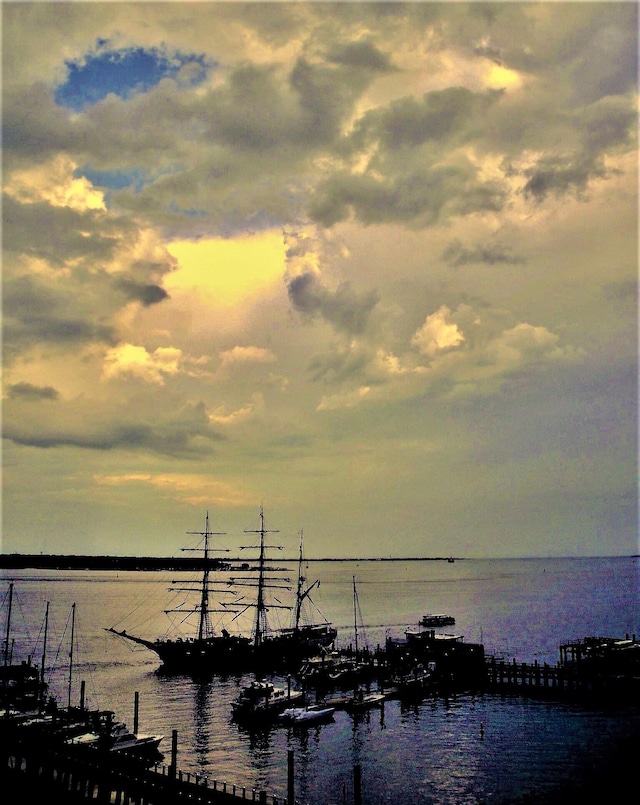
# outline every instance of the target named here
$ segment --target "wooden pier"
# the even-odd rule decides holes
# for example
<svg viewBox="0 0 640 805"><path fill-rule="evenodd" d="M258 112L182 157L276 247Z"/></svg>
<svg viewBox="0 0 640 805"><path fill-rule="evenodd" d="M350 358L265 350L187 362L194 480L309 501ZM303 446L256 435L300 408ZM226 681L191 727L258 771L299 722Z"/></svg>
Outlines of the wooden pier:
<svg viewBox="0 0 640 805"><path fill-rule="evenodd" d="M624 639L591 637L561 645L559 649L560 659L555 665L532 663L518 663L515 659L510 662L489 657L485 659L486 669L486 689L490 691L507 691L521 693L545 693L556 696L610 696L625 697L633 694L637 695L640 690L640 644L635 635L626 635Z"/></svg>
<svg viewBox="0 0 640 805"><path fill-rule="evenodd" d="M32 801L48 801L56 799L66 805L94 802L98 805L179 805L184 802L193 805L235 805L240 803L255 802L265 805L297 805L294 799L268 796L266 792L240 786L177 770L174 764L157 766L149 768L132 758L113 757L86 747L61 746L54 741L48 746L2 740L0 744L0 784L4 792L13 791L15 799L3 794L3 803L11 805ZM289 755L289 785L292 793L293 758Z"/></svg>

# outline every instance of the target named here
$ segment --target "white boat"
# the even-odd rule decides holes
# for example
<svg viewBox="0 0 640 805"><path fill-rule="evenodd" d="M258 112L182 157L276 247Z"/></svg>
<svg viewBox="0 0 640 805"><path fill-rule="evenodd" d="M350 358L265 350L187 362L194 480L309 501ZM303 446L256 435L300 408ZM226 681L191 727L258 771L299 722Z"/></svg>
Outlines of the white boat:
<svg viewBox="0 0 640 805"><path fill-rule="evenodd" d="M253 720L266 717L275 717L284 710L294 706L296 702L303 705L305 695L303 691L291 688L290 684L285 688L276 686L270 682L262 681L254 681L242 688L240 694L232 703L232 713L235 718Z"/></svg>
<svg viewBox="0 0 640 805"><path fill-rule="evenodd" d="M95 726L94 730L80 734L68 739L66 743L73 746L82 746L126 756L156 760L160 758L159 745L164 736L135 734L127 728L125 723L113 720L113 713L109 711L104 711L99 714L99 722Z"/></svg>
<svg viewBox="0 0 640 805"><path fill-rule="evenodd" d="M421 626L426 627L436 627L455 624L455 618L451 615L436 613L438 614L425 614L420 621Z"/></svg>
<svg viewBox="0 0 640 805"><path fill-rule="evenodd" d="M303 724L314 723L330 719L333 715L335 711L334 707L317 704L304 707L292 708L288 708L278 715L278 720L286 723Z"/></svg>

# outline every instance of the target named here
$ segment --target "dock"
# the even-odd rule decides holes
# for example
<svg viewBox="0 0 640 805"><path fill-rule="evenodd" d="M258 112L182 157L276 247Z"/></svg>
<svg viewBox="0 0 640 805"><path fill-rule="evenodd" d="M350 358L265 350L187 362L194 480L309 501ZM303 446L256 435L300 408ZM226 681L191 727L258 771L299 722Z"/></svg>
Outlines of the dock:
<svg viewBox="0 0 640 805"><path fill-rule="evenodd" d="M7 741L4 731L0 746L0 783L4 792L15 792L15 803L58 800L66 805L94 802L99 805L179 805L186 802L195 805L231 805L256 801L262 805L295 805L295 800L268 796L266 792L239 786L177 770L174 764L158 765L148 768L133 759L125 757L112 758L87 747L67 747L54 740L46 743ZM3 802L14 805L13 801L3 795Z"/></svg>

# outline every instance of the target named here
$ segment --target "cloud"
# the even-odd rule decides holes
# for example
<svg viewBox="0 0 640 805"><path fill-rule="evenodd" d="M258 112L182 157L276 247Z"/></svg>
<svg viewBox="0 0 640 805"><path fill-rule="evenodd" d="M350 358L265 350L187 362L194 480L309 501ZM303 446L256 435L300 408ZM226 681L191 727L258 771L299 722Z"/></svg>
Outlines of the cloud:
<svg viewBox="0 0 640 805"><path fill-rule="evenodd" d="M47 344L51 347L73 348L91 342L114 343L115 331L111 325L103 323L91 313L74 309L78 299L71 299L53 284L49 284L45 278L33 275L6 279L4 283L3 304L3 327L5 359L13 360L19 355L39 344Z"/></svg>
<svg viewBox="0 0 640 805"><path fill-rule="evenodd" d="M371 313L379 301L377 291L371 291L358 295L348 282L342 282L334 292L324 287L314 274L306 273L295 277L288 282L288 290L289 298L295 310L310 318L320 316L338 331L349 334L359 334L364 331Z"/></svg>
<svg viewBox="0 0 640 805"><path fill-rule="evenodd" d="M252 395L252 401L229 413L225 406L220 406L212 410L209 414L210 421L218 425L236 425L254 418L265 410L264 396L260 393L256 393Z"/></svg>
<svg viewBox="0 0 640 805"><path fill-rule="evenodd" d="M444 350L457 347L464 343L465 338L455 322L451 322L451 309L444 304L439 310L427 317L423 325L412 337L411 344L417 347L421 354L431 357Z"/></svg>
<svg viewBox="0 0 640 805"><path fill-rule="evenodd" d="M160 472L158 473L126 473L109 475L98 473L93 475L93 480L96 485L105 487L134 486L151 487L163 494L168 494L173 500L195 506L223 508L245 506L253 503L253 498L242 486L241 482L233 483L212 477L209 473L202 475L188 473Z"/></svg>
<svg viewBox="0 0 640 805"><path fill-rule="evenodd" d="M145 307L159 303L168 298L169 294L162 288L155 284L143 284L135 282L134 280L121 278L116 281L116 286L124 292L128 299L134 301L138 301Z"/></svg>
<svg viewBox="0 0 640 805"><path fill-rule="evenodd" d="M476 263L490 265L515 265L525 263L523 258L513 254L511 249L498 243L478 244L469 247L464 245L458 238L448 244L442 254L442 259L446 262L455 267Z"/></svg>
<svg viewBox="0 0 640 805"><path fill-rule="evenodd" d="M203 403L185 405L177 411L136 414L119 409L107 411L104 404L78 399L67 403L64 407L58 406L56 414L45 419L33 412L15 408L16 399L7 401L3 426L3 437L15 444L43 449L70 447L102 452L119 451L142 454L151 453L188 459L198 459L211 453L214 444L222 437L212 426Z"/></svg>
<svg viewBox="0 0 640 805"><path fill-rule="evenodd" d="M364 404L371 406L391 401L416 399L426 394L435 399L498 395L509 378L530 376L558 364L570 365L582 361L585 356L584 350L561 345L559 336L545 327L523 322L504 327L505 320L511 317L505 312L496 315L488 311L479 314L469 305L461 304L454 310L445 305L426 317L424 322L410 338L409 349L398 354L363 342L352 341L335 348L331 353L314 356L307 367L311 378L336 390L322 396L319 410L336 410L343 407L352 408Z"/></svg>
<svg viewBox="0 0 640 805"><path fill-rule="evenodd" d="M255 363L258 364L272 363L277 361L277 357L268 349L252 346L236 346L231 349L220 352L221 369L229 368L234 365Z"/></svg>
<svg viewBox="0 0 640 805"><path fill-rule="evenodd" d="M174 376L183 371L186 364L190 362L183 354L180 349L172 347L158 347L150 354L145 347L128 344L121 344L105 352L102 378L107 381L124 377L141 379L145 382L163 386L166 376Z"/></svg>
<svg viewBox="0 0 640 805"><path fill-rule="evenodd" d="M59 393L53 386L37 386L33 384L25 382L10 384L8 388L8 396L11 398L20 398L26 401L55 400L59 398Z"/></svg>

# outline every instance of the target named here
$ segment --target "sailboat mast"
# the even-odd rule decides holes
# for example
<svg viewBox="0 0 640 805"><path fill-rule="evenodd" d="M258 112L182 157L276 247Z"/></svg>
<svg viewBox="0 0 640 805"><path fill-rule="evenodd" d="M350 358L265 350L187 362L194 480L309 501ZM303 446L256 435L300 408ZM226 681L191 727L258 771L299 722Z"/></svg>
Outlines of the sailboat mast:
<svg viewBox="0 0 640 805"><path fill-rule="evenodd" d="M44 626L43 649L41 662L40 679L42 688L44 691L46 657L48 629L49 613L50 601L46 605Z"/></svg>
<svg viewBox="0 0 640 805"><path fill-rule="evenodd" d="M353 581L353 595L354 617L355 648L355 654L357 660L358 654L358 637L357 614L357 596L355 575L352 577Z"/></svg>
<svg viewBox="0 0 640 805"><path fill-rule="evenodd" d="M294 628L297 633L300 624L303 596L302 587L305 580L302 574L303 556L303 532L301 529L300 534L299 561L298 564L298 574L295 611L294 624Z"/></svg>
<svg viewBox="0 0 640 805"><path fill-rule="evenodd" d="M11 622L13 591L13 582L11 582L9 588L9 598L7 618L4 658L4 666L8 666L9 662L10 627Z"/></svg>
<svg viewBox="0 0 640 805"><path fill-rule="evenodd" d="M75 609L76 605L74 601L72 605L71 614L71 634L69 658L70 659L69 666L68 696L68 707L70 710L71 704L72 683L73 671L73 655L75 635Z"/></svg>

